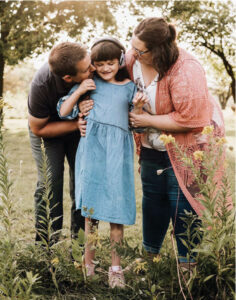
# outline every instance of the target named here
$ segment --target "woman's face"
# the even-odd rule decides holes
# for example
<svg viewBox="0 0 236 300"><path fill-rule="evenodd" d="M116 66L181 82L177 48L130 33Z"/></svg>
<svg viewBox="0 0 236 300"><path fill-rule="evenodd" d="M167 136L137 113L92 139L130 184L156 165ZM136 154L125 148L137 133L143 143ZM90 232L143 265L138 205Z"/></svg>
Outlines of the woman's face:
<svg viewBox="0 0 236 300"><path fill-rule="evenodd" d="M146 64L148 65L152 64L152 55L150 50L146 47L145 43L136 36L133 34L131 41L131 45L133 54L138 61L142 64Z"/></svg>

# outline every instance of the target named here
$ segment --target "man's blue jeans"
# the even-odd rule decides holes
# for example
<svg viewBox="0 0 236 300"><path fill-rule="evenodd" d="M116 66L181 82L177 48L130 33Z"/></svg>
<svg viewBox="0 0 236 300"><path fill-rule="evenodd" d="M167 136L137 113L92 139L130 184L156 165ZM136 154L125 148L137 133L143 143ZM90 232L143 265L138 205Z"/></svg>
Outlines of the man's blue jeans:
<svg viewBox="0 0 236 300"><path fill-rule="evenodd" d="M71 211L71 234L72 238L76 237L80 228L84 229L84 217L81 216L81 211L75 209L75 184L74 179L75 157L80 136L79 132L74 132L63 136L52 138L44 138L44 144L49 166L51 173L51 177L52 199L50 205L51 209L51 213L50 217L53 219L58 218L52 225L53 231L57 231L62 229L63 219L63 188L64 166L65 157L67 159L69 166L69 171L70 179L69 177L70 195L72 200ZM35 217L36 237L36 241L41 241L40 229L45 228L42 221L45 216L45 206L42 200L43 189L43 176L41 168L42 164L41 139L35 135L29 130L30 139L33 156L36 162L38 174L38 181L34 196L35 204Z"/></svg>
<svg viewBox="0 0 236 300"><path fill-rule="evenodd" d="M179 234L184 233L186 230L184 221L180 218L184 216L184 210L189 211L196 215L196 214L181 190L178 183L166 151L157 151L153 149L142 148L141 153L141 175L143 191L143 245L146 251L153 253L159 253L171 219L174 227L174 231L176 239L179 257L179 261L182 262L187 261L187 256L188 250L181 241L180 238L184 239L188 243L185 236L179 236ZM157 170L164 170L161 175L157 175ZM193 226L199 224L200 220L198 219ZM195 238L194 243L198 243L200 241Z"/></svg>

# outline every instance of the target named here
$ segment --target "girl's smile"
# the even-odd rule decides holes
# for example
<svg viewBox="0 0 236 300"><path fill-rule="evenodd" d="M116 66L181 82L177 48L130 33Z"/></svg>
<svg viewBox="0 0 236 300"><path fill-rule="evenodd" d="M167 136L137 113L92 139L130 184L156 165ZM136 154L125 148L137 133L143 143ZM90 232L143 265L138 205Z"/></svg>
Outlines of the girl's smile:
<svg viewBox="0 0 236 300"><path fill-rule="evenodd" d="M97 74L104 80L108 82L115 83L116 81L115 77L117 73L119 70L119 63L118 59L111 59L113 60L101 61L96 61L94 62L94 66L96 69Z"/></svg>

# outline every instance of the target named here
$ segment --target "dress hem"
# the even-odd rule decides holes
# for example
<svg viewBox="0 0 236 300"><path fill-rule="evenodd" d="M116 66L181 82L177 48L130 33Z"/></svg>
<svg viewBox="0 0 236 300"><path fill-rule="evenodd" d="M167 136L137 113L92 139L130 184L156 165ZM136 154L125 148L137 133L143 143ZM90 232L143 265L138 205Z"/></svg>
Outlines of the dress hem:
<svg viewBox="0 0 236 300"><path fill-rule="evenodd" d="M91 217L89 218L94 219L99 221L103 221L111 223L119 224L124 225L133 225L135 224L135 220L132 222L123 222L120 220L113 218L115 219L111 219L110 217L110 219L98 216L92 216L88 214L87 214L82 211L81 215L84 217L88 217L86 218Z"/></svg>

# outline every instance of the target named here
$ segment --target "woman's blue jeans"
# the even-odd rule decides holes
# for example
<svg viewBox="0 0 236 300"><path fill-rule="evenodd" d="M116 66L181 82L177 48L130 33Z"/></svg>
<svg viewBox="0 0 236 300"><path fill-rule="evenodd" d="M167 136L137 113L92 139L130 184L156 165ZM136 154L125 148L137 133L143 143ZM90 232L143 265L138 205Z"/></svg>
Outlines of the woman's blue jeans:
<svg viewBox="0 0 236 300"><path fill-rule="evenodd" d="M146 251L153 253L159 253L171 219L173 226L177 244L179 259L180 262L187 262L187 256L188 250L181 241L182 238L188 243L187 239L184 235L179 236L179 234L186 232L185 223L181 218L185 215L184 210L191 212L196 215L196 214L181 190L178 183L166 151L157 151L153 149L142 148L141 153L141 175L143 191L143 201L142 205L143 209L143 245ZM157 170L164 170L161 175L157 175ZM201 221L197 219L192 228ZM194 243L198 243L200 241L195 238Z"/></svg>

